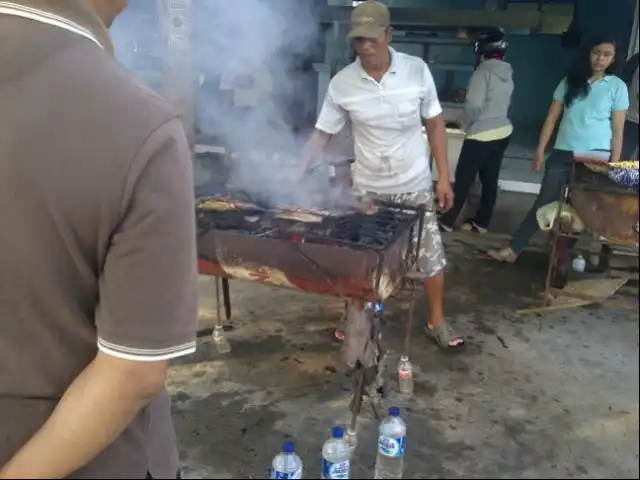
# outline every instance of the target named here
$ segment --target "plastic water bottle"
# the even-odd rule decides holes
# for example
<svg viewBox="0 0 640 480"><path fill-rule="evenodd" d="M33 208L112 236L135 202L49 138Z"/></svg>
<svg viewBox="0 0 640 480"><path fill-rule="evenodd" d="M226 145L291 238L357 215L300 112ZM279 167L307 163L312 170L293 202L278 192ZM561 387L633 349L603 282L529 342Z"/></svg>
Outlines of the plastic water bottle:
<svg viewBox="0 0 640 480"><path fill-rule="evenodd" d="M214 326L213 339L214 343L217 349L220 354L226 354L231 352L231 347L229 343L224 334L223 326Z"/></svg>
<svg viewBox="0 0 640 480"><path fill-rule="evenodd" d="M271 479L281 479L285 480L292 479L301 479L303 466L300 457L295 452L295 447L293 441L285 441L282 448L282 452L275 456L272 463Z"/></svg>
<svg viewBox="0 0 640 480"><path fill-rule="evenodd" d="M374 479L402 479L403 466L406 432L406 423L399 417L400 409L396 406L389 408L389 416L382 421L379 428L378 451L375 469Z"/></svg>
<svg viewBox="0 0 640 480"><path fill-rule="evenodd" d="M412 366L409 360L409 356L401 356L400 361L398 365L399 389L400 393L404 395L412 395L414 386L413 378L412 373Z"/></svg>
<svg viewBox="0 0 640 480"><path fill-rule="evenodd" d="M584 271L586 267L586 261L583 256L580 254L574 258L572 262L572 266L575 271L578 272L584 272Z"/></svg>
<svg viewBox="0 0 640 480"><path fill-rule="evenodd" d="M323 462L322 467L322 479L348 479L350 467L350 450L348 445L344 438L344 432L341 427L337 426L332 428L332 437L325 442L322 451Z"/></svg>

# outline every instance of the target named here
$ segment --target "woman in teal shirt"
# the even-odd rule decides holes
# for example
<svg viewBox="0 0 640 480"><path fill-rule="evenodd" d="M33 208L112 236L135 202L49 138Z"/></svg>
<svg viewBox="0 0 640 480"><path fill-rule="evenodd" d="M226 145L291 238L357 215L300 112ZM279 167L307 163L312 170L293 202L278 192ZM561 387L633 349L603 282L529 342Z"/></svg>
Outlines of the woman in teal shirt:
<svg viewBox="0 0 640 480"><path fill-rule="evenodd" d="M541 132L537 151L533 161L533 169L538 172L544 165L545 171L539 195L505 249L487 252L492 259L504 262L514 262L524 248L539 229L536 217L537 209L558 200L562 189L569 181L575 152L601 151L609 153L611 161L620 161L626 112L629 106L627 86L621 79L613 74L617 66L615 40L608 38L593 39L587 44L568 73L555 90L551 107ZM560 124L554 148L545 163L544 157L546 148L560 119Z"/></svg>

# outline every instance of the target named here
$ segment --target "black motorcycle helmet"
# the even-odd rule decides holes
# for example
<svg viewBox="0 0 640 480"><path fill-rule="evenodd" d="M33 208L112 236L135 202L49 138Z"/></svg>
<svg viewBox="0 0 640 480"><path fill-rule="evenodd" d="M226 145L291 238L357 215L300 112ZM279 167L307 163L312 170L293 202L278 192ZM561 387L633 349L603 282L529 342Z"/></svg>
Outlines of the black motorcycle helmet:
<svg viewBox="0 0 640 480"><path fill-rule="evenodd" d="M506 35L502 30L495 28L492 28L481 31L476 37L474 47L474 52L478 57L483 56L486 58L504 57L508 46Z"/></svg>

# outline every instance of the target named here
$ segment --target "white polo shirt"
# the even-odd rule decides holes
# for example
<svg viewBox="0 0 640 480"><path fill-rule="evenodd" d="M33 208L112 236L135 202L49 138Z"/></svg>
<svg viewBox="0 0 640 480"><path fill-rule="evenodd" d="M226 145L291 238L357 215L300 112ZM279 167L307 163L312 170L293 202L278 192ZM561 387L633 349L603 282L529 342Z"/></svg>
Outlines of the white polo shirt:
<svg viewBox="0 0 640 480"><path fill-rule="evenodd" d="M391 50L391 66L379 83L367 74L358 60L347 66L332 78L316 126L318 130L331 134L337 134L349 119L351 125L355 147L355 161L352 171L355 186L366 191L385 194L397 194L414 192L432 188L432 180L429 165L429 149L422 132L422 118L432 118L442 113L433 78L423 59Z"/></svg>

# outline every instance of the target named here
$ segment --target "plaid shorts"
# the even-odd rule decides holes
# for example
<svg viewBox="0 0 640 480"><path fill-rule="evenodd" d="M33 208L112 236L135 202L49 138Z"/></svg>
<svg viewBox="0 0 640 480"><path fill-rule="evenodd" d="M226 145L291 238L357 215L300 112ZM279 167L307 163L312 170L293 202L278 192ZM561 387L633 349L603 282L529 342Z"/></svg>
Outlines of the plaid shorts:
<svg viewBox="0 0 640 480"><path fill-rule="evenodd" d="M384 201L414 206L424 206L426 210L424 218L418 262L419 269L429 277L434 276L441 272L446 266L446 259L435 208L435 196L432 190L423 190L423 191L399 194L380 194L368 193L368 196ZM417 238L417 230L413 233Z"/></svg>

